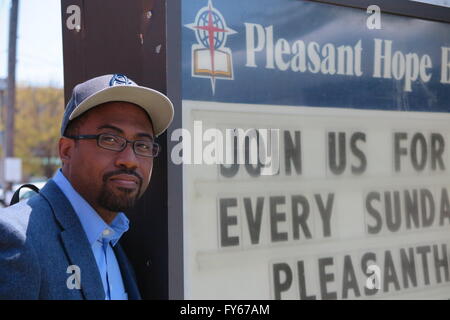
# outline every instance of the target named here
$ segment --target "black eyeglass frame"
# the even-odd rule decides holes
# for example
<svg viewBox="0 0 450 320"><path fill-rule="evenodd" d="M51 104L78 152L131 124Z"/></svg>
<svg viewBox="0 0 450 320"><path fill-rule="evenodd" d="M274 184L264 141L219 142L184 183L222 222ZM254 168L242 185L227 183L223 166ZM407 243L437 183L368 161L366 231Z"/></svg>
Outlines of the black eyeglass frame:
<svg viewBox="0 0 450 320"><path fill-rule="evenodd" d="M152 155L146 155L136 152L136 142L143 142L147 143L149 141L143 140L129 140L124 137L113 134L107 133L101 133L103 134L91 135L84 135L70 136L64 135L65 138L76 140L88 140L93 139L97 140L97 146L103 149L112 151L121 152L126 148L128 144L132 144L132 148L134 153L139 156L150 158L154 158L158 156L161 148L157 142L151 141L153 145L152 151L156 146L156 154ZM100 145L100 136L112 136L120 139L126 142L123 146L121 150L112 149L104 146Z"/></svg>

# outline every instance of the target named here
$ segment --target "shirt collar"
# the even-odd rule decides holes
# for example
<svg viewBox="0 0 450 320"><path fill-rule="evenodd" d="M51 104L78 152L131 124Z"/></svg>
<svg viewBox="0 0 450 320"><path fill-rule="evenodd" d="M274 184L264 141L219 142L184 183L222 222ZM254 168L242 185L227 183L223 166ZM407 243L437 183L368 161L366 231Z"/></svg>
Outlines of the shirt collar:
<svg viewBox="0 0 450 320"><path fill-rule="evenodd" d="M62 191L68 199L78 217L87 236L89 242L92 246L97 240L110 242L114 247L120 238L129 228L129 220L123 212L119 212L113 221L108 225L98 214L92 207L72 186L59 168L53 178L54 181Z"/></svg>

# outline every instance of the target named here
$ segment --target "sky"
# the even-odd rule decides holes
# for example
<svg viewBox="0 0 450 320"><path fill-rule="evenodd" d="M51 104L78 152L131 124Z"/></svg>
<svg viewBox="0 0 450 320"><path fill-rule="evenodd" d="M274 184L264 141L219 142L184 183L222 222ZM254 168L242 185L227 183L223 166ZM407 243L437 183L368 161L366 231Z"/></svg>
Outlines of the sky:
<svg viewBox="0 0 450 320"><path fill-rule="evenodd" d="M20 0L19 8L16 79L19 84L27 85L63 87L63 69L62 36L60 0ZM6 78L7 74L7 65L8 57L7 52L10 4L10 0L0 0L0 78Z"/></svg>

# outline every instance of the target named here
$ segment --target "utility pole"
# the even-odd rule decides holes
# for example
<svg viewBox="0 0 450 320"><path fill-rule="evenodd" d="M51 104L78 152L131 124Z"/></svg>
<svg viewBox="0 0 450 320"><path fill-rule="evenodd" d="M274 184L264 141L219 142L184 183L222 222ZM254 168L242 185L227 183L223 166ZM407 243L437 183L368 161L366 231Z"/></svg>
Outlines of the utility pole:
<svg viewBox="0 0 450 320"><path fill-rule="evenodd" d="M0 121L5 121L5 109L6 101L5 103L6 98L7 84L7 79L5 78L0 78ZM5 129L3 126L0 136L0 143L2 150L2 157L6 156L5 155L5 142L4 135Z"/></svg>
<svg viewBox="0 0 450 320"><path fill-rule="evenodd" d="M6 159L14 157L14 121L15 111L16 89L16 57L18 16L19 0L11 0L10 16L9 23L9 33L8 56L8 71L7 84L6 107L6 122L5 126L4 155L1 171L2 169L3 197L7 200L7 194L12 190L12 183L6 181L5 177L7 173L6 170Z"/></svg>
<svg viewBox="0 0 450 320"><path fill-rule="evenodd" d="M16 96L15 92L16 86L15 87L16 79L16 53L17 33L19 0L11 0L9 31L8 63L8 85L7 94L6 127L5 157L14 157L14 124L15 104Z"/></svg>

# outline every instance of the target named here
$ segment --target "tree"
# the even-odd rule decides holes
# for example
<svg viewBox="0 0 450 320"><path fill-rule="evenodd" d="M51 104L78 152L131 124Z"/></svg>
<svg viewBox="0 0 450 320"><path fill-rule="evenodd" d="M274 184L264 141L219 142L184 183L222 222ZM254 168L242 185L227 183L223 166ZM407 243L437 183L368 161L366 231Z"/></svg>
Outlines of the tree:
<svg viewBox="0 0 450 320"><path fill-rule="evenodd" d="M60 164L57 147L60 134L60 127L64 109L64 96L63 89L48 87L18 87L17 92L15 123L15 137L14 148L15 156L22 158L23 176L24 180L28 180L33 176L51 178Z"/></svg>

